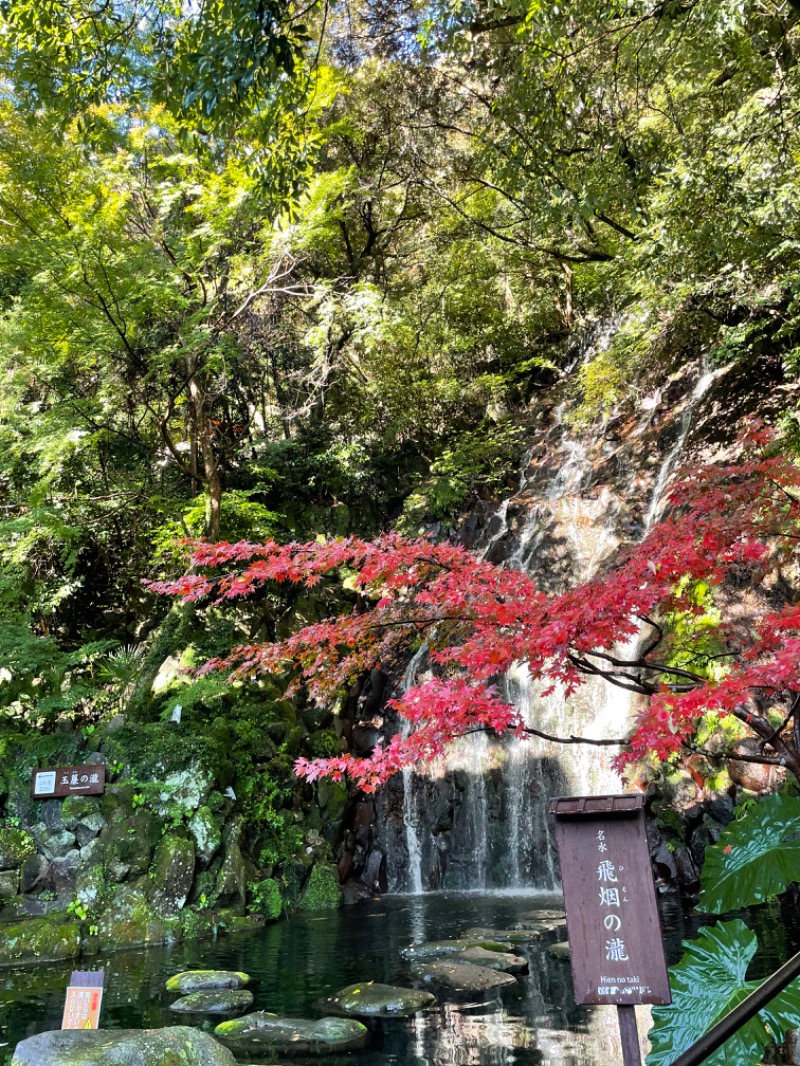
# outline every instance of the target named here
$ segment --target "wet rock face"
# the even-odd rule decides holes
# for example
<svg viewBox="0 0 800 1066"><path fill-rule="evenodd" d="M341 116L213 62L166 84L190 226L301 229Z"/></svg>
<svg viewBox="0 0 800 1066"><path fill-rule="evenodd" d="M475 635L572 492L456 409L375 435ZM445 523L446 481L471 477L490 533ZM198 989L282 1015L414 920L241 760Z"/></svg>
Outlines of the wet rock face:
<svg viewBox="0 0 800 1066"><path fill-rule="evenodd" d="M288 1055L315 1055L356 1050L365 1046L369 1037L369 1032L363 1024L351 1018L325 1018L314 1020L281 1017L264 1012L256 1012L241 1018L220 1024L215 1030L215 1035L239 1056L243 1054L260 1055L274 1053Z"/></svg>
<svg viewBox="0 0 800 1066"><path fill-rule="evenodd" d="M194 1066L236 1066L233 1055L208 1034L186 1027L173 1027L160 1030L76 1031L57 1031L42 1033L20 1042L13 1053L12 1066L131 1066L164 1066L169 1063L190 1063Z"/></svg>

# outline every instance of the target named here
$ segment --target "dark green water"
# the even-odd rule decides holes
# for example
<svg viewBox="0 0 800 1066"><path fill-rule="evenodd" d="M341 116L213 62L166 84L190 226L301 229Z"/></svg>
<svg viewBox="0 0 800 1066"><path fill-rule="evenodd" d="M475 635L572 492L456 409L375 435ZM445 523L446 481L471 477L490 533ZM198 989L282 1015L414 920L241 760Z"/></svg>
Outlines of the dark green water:
<svg viewBox="0 0 800 1066"><path fill-rule="evenodd" d="M167 976L185 969L210 967L243 970L254 976L255 1008L295 1016L316 1016L312 1002L352 982L369 980L410 985L408 968L398 952L411 942L457 936L470 926L506 927L527 911L560 905L560 899L526 896L437 894L411 897L394 896L329 913L294 918L267 926L260 931L160 948L106 955L87 964L106 971L106 993L101 1021L102 1028L151 1027L185 1023L185 1018L168 1011L170 999L163 991ZM518 952L529 954L530 974L495 998L472 1002L440 999L434 1007L412 1019L375 1023L370 1046L362 1052L332 1060L341 1066L461 1066L613 1066L617 1062L615 1012L609 1008L586 1009L574 1006L568 965L548 958L546 944L565 937L564 930ZM14 1044L26 1036L60 1026L65 988L74 965L46 965L33 969L2 972L0 979L0 1039L8 1045L0 1052L0 1062L9 1062ZM678 905L664 905L663 919L670 963L680 955L679 940L691 934L698 921L687 919ZM766 969L787 951L786 923L777 911L763 924L773 935L762 964Z"/></svg>

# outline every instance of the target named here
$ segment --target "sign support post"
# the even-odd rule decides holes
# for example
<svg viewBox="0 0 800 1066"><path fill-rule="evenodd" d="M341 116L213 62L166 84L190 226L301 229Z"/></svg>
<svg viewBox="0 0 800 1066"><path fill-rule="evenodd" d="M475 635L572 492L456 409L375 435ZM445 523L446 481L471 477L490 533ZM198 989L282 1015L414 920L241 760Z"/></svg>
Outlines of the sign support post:
<svg viewBox="0 0 800 1066"><path fill-rule="evenodd" d="M589 797L568 797L551 800L550 813L555 816L556 840L560 859L575 1000L580 1005L612 1005L617 1007L624 1066L641 1066L641 1055L635 1013L635 1004L669 1004L671 997L644 821L644 796L637 795Z"/></svg>

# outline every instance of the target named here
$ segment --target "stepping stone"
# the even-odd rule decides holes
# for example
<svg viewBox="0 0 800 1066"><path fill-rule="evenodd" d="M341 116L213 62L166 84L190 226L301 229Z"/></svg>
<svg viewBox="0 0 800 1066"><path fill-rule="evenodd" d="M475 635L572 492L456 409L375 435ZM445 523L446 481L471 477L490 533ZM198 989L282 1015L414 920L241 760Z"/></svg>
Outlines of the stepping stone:
<svg viewBox="0 0 800 1066"><path fill-rule="evenodd" d="M334 995L317 1001L313 1006L321 1012L347 1016L362 1016L378 1018L408 1017L429 1006L435 1002L435 997L428 992L376 983L355 983L342 989Z"/></svg>
<svg viewBox="0 0 800 1066"><path fill-rule="evenodd" d="M533 930L541 932L549 932L566 926L566 918L554 919L544 919L540 920L524 919L517 921L514 925L514 930Z"/></svg>
<svg viewBox="0 0 800 1066"><path fill-rule="evenodd" d="M171 992L190 993L202 991L222 989L238 989L249 983L251 979L248 974L241 972L213 970L193 970L180 973L169 978L166 984L166 991Z"/></svg>
<svg viewBox="0 0 800 1066"><path fill-rule="evenodd" d="M558 920L558 919L565 920L565 913L563 909L542 909L525 912L519 917L523 920L541 921Z"/></svg>
<svg viewBox="0 0 800 1066"><path fill-rule="evenodd" d="M510 944L528 943L540 939L541 931L534 929L512 929L500 930L480 928L470 928L463 936L474 941L482 938L503 944L505 949Z"/></svg>
<svg viewBox="0 0 800 1066"><path fill-rule="evenodd" d="M401 956L407 960L430 959L458 954L471 948L478 947L491 951L506 952L508 944L483 937L465 937L460 939L444 940L414 944L410 945L401 951Z"/></svg>
<svg viewBox="0 0 800 1066"><path fill-rule="evenodd" d="M449 961L456 962L465 962L470 964L484 966L491 969L511 974L527 974L529 970L528 960L523 957L506 952L491 951L476 946L449 957Z"/></svg>
<svg viewBox="0 0 800 1066"><path fill-rule="evenodd" d="M238 1056L251 1053L260 1057L277 1053L289 1055L313 1055L354 1050L364 1047L369 1038L369 1031L364 1025L352 1018L325 1017L319 1020L282 1017L266 1012L254 1012L241 1018L223 1022L215 1028L215 1035Z"/></svg>
<svg viewBox="0 0 800 1066"><path fill-rule="evenodd" d="M425 983L450 990L457 993L471 994L491 992L518 983L512 975L494 970L484 966L447 959L442 959L418 963L411 969L414 976Z"/></svg>
<svg viewBox="0 0 800 1066"><path fill-rule="evenodd" d="M253 994L249 991L244 989L217 989L191 993L180 998L170 1005L170 1010L181 1013L229 1014L242 1013L252 1007L254 1000Z"/></svg>
<svg viewBox="0 0 800 1066"><path fill-rule="evenodd" d="M552 958L566 961L570 959L570 950L568 942L562 942L548 946L547 953Z"/></svg>

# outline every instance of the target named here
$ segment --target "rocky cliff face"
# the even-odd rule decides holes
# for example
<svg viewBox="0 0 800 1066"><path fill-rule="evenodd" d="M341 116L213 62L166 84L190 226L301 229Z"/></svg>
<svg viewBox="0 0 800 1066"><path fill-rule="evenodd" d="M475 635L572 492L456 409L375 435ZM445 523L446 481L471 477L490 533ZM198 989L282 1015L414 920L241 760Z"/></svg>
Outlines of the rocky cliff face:
<svg viewBox="0 0 800 1066"><path fill-rule="evenodd" d="M484 501L451 530L439 530L498 564L521 567L535 576L543 589L554 591L603 571L619 547L640 540L667 506L667 489L680 465L710 459L733 441L746 418L768 417L786 403L779 360L764 358L711 371L698 365L654 382L652 391L602 424L582 429L571 426L570 381L561 382L537 400L518 485L505 499ZM459 746L451 757L421 774L408 772L389 782L376 800L362 799L351 810L339 852L341 873L355 884L394 891L477 888L552 888L558 880L545 813L549 795L621 790L621 784L604 765L608 757L585 749L561 749L531 741L491 742L482 737ZM660 883L695 889L705 844L717 838L742 790L769 784L751 779L743 762L741 775L733 765L730 778L713 778L711 788L697 767L678 770L662 789L650 788L651 845ZM530 721L556 733L565 730L618 736L636 710L635 697L591 682L577 698L542 700L523 669L505 680L508 692ZM399 728L391 716L373 715L350 730L364 733L363 747ZM409 676L391 678L387 696L410 680ZM751 589L753 610L770 591ZM427 668L423 655L411 668L417 677Z"/></svg>

